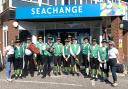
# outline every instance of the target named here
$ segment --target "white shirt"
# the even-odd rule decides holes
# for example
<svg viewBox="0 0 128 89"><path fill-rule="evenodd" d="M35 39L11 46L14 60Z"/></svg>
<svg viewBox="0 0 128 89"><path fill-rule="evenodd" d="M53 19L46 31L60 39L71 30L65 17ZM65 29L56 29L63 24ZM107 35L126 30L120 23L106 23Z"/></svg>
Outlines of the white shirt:
<svg viewBox="0 0 128 89"><path fill-rule="evenodd" d="M7 55L14 54L14 48L11 46L9 45L6 47Z"/></svg>
<svg viewBox="0 0 128 89"><path fill-rule="evenodd" d="M118 50L114 47L108 50L108 57L109 59L116 58L117 58Z"/></svg>

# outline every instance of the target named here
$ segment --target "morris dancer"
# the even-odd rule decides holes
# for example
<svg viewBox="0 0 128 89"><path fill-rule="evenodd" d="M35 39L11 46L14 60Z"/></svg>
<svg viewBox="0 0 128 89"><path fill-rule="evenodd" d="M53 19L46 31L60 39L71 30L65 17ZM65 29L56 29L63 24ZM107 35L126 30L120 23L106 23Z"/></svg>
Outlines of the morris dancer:
<svg viewBox="0 0 128 89"><path fill-rule="evenodd" d="M90 45L90 64L92 76L92 80L93 79L97 80L98 76L99 62L98 58L99 46L96 41L96 39L93 39L92 41L92 45Z"/></svg>
<svg viewBox="0 0 128 89"><path fill-rule="evenodd" d="M70 45L68 44L69 42L66 38L65 43L65 44L63 48L63 58L64 58L63 62L64 68L64 72L67 74L69 74L70 70L70 65L71 61L70 56Z"/></svg>
<svg viewBox="0 0 128 89"><path fill-rule="evenodd" d="M80 67L79 64L80 66L79 62L79 58L80 50L80 46L77 42L77 39L75 37L73 40L73 45L72 43L70 49L71 57L71 61L72 71L73 75L76 74L79 76L78 69L77 67Z"/></svg>
<svg viewBox="0 0 128 89"><path fill-rule="evenodd" d="M83 65L85 68L85 72L88 77L89 73L89 46L90 48L89 39L87 38L82 39L84 40L84 43L82 45L82 53Z"/></svg>
<svg viewBox="0 0 128 89"><path fill-rule="evenodd" d="M56 76L57 74L61 75L61 69L62 59L61 61L62 54L62 50L63 46L61 42L60 44L61 39L59 38L57 38L57 42L53 44L55 45L53 45L54 53L53 51L54 57L54 67L53 72Z"/></svg>
<svg viewBox="0 0 128 89"><path fill-rule="evenodd" d="M15 59L14 63L15 71L15 76L16 80L18 77L22 78L23 70L22 72L23 68L23 48L21 44L20 45L20 40L18 38L16 41L15 49L14 47Z"/></svg>

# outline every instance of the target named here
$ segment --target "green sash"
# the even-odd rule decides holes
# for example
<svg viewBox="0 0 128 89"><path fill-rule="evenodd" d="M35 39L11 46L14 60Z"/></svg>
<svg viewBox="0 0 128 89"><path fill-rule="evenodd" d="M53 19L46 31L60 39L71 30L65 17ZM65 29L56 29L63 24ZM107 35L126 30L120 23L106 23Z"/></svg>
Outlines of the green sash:
<svg viewBox="0 0 128 89"><path fill-rule="evenodd" d="M53 47L54 49L54 53L53 51L55 57L56 56L61 56L62 54L62 50L63 46L62 43L57 44L59 43L54 43Z"/></svg>
<svg viewBox="0 0 128 89"><path fill-rule="evenodd" d="M89 43L85 44L82 44L82 54L88 55L89 49Z"/></svg>
<svg viewBox="0 0 128 89"><path fill-rule="evenodd" d="M64 55L69 55L70 53L70 46L69 45L65 45L64 48Z"/></svg>
<svg viewBox="0 0 128 89"><path fill-rule="evenodd" d="M100 55L100 59L103 60L107 60L108 56L108 48L106 47L100 47L99 53Z"/></svg>
<svg viewBox="0 0 128 89"><path fill-rule="evenodd" d="M92 57L97 58L98 58L99 45L97 43L95 46L91 45L90 48L90 58L94 58Z"/></svg>
<svg viewBox="0 0 128 89"><path fill-rule="evenodd" d="M79 49L79 44L72 44L71 47L73 54L77 54L77 53Z"/></svg>

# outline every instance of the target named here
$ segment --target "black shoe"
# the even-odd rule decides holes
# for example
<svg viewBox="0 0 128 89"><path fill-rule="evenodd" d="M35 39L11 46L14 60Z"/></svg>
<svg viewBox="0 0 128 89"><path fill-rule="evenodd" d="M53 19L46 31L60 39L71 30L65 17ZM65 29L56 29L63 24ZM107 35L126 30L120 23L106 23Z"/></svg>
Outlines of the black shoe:
<svg viewBox="0 0 128 89"><path fill-rule="evenodd" d="M49 78L51 75L49 72L48 74Z"/></svg>
<svg viewBox="0 0 128 89"><path fill-rule="evenodd" d="M94 77L91 77L90 80L94 80Z"/></svg>
<svg viewBox="0 0 128 89"><path fill-rule="evenodd" d="M31 77L34 77L34 74L30 74Z"/></svg>
<svg viewBox="0 0 128 89"><path fill-rule="evenodd" d="M15 80L19 79L18 78L18 76L15 76Z"/></svg>
<svg viewBox="0 0 128 89"><path fill-rule="evenodd" d="M75 74L78 76L80 76L80 74L78 73Z"/></svg>
<svg viewBox="0 0 128 89"><path fill-rule="evenodd" d="M61 75L61 72L58 72L59 75Z"/></svg>
<svg viewBox="0 0 128 89"><path fill-rule="evenodd" d="M46 78L46 75L43 75L42 78Z"/></svg>
<svg viewBox="0 0 128 89"><path fill-rule="evenodd" d="M55 71L54 75L57 76L57 73Z"/></svg>
<svg viewBox="0 0 128 89"><path fill-rule="evenodd" d="M95 81L98 81L98 78L95 78Z"/></svg>

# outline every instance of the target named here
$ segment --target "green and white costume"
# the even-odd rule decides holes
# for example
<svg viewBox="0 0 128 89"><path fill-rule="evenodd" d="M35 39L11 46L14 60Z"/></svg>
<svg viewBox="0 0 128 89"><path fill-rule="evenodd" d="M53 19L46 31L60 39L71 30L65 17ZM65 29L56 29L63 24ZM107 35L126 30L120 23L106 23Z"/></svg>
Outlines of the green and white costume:
<svg viewBox="0 0 128 89"><path fill-rule="evenodd" d="M71 60L72 64L71 62L72 68L72 73L75 74L73 73L78 73L77 67L76 64L80 65L79 64L79 60L78 55L79 57L80 51L81 49L79 44L72 44L70 48L70 52L72 56ZM73 57L76 56L76 58Z"/></svg>
<svg viewBox="0 0 128 89"><path fill-rule="evenodd" d="M79 55L80 51L80 45L78 44L72 44L70 48L70 52L72 56Z"/></svg>
<svg viewBox="0 0 128 89"><path fill-rule="evenodd" d="M70 57L70 45L65 45L63 48L63 57L67 59Z"/></svg>
<svg viewBox="0 0 128 89"><path fill-rule="evenodd" d="M101 71L101 75L105 80L107 77L107 72L106 74L107 65L106 61L108 60L108 47L106 46L101 46L103 47L100 47L99 52L98 56L99 54L99 59L97 59L101 62L105 62L104 63L100 63Z"/></svg>
<svg viewBox="0 0 128 89"><path fill-rule="evenodd" d="M16 44L14 51L15 55L15 63L14 61L15 65L16 68L15 69L15 76L17 77L22 75L23 71L23 49L22 45L17 46Z"/></svg>
<svg viewBox="0 0 128 89"><path fill-rule="evenodd" d="M61 43L57 43L57 42L53 44L53 47L54 51L53 52L54 56L62 56L62 54L63 44Z"/></svg>
<svg viewBox="0 0 128 89"><path fill-rule="evenodd" d="M90 54L90 58L98 58L98 54L99 48L100 47L97 43L96 45L90 45L90 52L89 50Z"/></svg>

